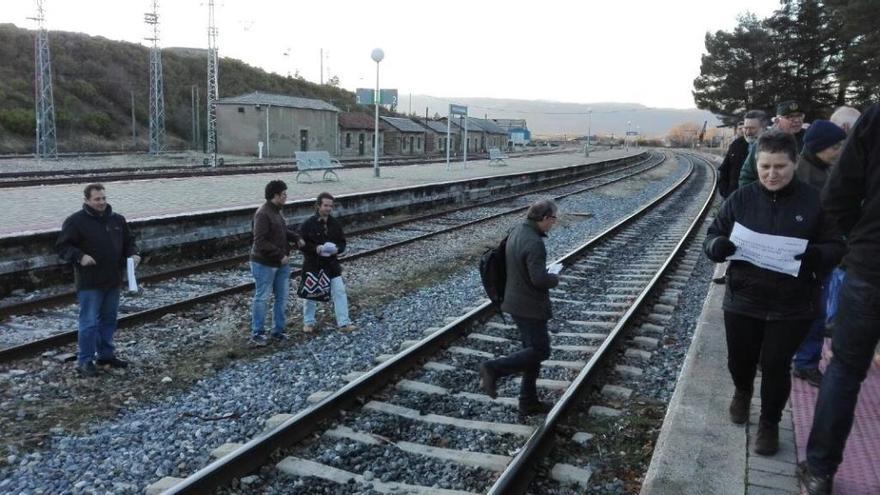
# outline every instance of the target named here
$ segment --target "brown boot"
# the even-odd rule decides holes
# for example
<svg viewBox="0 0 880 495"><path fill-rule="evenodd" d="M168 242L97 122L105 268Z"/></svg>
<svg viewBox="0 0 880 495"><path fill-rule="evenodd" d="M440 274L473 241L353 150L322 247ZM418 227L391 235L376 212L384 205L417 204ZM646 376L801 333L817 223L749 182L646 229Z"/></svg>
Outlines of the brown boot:
<svg viewBox="0 0 880 495"><path fill-rule="evenodd" d="M779 431L777 423L770 423L762 420L759 423L755 444L754 453L764 456L771 456L776 454L779 450L778 431Z"/></svg>
<svg viewBox="0 0 880 495"><path fill-rule="evenodd" d="M752 395L752 391L741 391L737 388L729 407L730 420L735 424L744 424L748 421L750 409L750 403Z"/></svg>

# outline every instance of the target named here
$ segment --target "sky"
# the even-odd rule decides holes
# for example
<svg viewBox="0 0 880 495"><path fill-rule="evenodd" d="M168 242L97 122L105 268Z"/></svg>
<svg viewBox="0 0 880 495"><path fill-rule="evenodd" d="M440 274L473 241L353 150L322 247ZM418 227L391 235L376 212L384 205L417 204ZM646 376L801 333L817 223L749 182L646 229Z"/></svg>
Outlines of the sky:
<svg viewBox="0 0 880 495"><path fill-rule="evenodd" d="M582 103L625 102L665 108L693 108L692 81L698 74L706 31L733 29L738 15L749 11L764 18L779 6L779 0L623 0L598 2L591 0L525 2L482 0L445 0L441 2L373 0L369 1L335 0L215 0L215 12L220 56L240 59L249 64L284 75L297 73L314 83L321 79L321 49L324 56L324 80L337 75L343 88L376 87L376 67L370 56L373 48L383 48L386 57L379 65L380 86L398 89L401 98L410 93L446 97L490 97ZM69 31L146 44L148 33L143 14L152 10L152 0L44 0L47 29ZM159 0L160 40L161 47L207 47L208 0ZM0 22L31 28L36 9L34 0L1 0Z"/></svg>

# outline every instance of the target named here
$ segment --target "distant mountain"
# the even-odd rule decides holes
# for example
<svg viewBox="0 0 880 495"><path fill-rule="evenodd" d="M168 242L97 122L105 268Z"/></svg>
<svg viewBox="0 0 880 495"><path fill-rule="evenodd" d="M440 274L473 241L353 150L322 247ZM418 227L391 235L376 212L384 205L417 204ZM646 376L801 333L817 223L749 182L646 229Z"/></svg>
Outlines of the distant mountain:
<svg viewBox="0 0 880 495"><path fill-rule="evenodd" d="M412 113L423 117L427 107L429 116L446 115L449 103L467 105L471 116L477 117L526 119L529 128L533 134L546 135L586 135L588 127L588 110L592 109L592 134L621 134L626 132L628 120L632 131L638 127L642 135L662 137L673 126L690 121L701 126L707 120L710 127L721 123L711 112L695 109L672 109L654 108L632 103L610 103L606 102L585 104L537 100L526 100L462 97L438 97L423 95L412 95ZM409 95L403 93L399 100L398 112L408 113L410 106Z"/></svg>

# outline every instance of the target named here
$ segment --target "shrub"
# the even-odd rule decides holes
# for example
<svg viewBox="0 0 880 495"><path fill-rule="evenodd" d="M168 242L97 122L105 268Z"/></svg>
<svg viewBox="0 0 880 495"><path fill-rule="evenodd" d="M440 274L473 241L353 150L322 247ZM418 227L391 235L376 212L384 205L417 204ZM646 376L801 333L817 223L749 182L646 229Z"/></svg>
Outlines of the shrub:
<svg viewBox="0 0 880 495"><path fill-rule="evenodd" d="M12 133L22 135L33 135L36 127L35 119L35 115L33 111L18 109L10 109L8 110L0 110L0 126Z"/></svg>

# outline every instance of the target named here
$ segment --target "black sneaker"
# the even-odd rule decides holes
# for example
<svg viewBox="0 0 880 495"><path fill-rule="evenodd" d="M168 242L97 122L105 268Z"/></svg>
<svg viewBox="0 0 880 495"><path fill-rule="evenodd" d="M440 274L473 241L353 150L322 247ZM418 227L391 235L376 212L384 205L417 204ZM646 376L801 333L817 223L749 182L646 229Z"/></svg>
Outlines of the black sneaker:
<svg viewBox="0 0 880 495"><path fill-rule="evenodd" d="M289 336L284 333L272 333L271 336L272 339L278 342L282 342L287 341L289 340Z"/></svg>
<svg viewBox="0 0 880 495"><path fill-rule="evenodd" d="M263 335L256 335L249 338L249 343L251 347L264 347L268 345L267 338Z"/></svg>
<svg viewBox="0 0 880 495"><path fill-rule="evenodd" d="M104 366L108 366L112 368L124 369L128 367L128 362L119 359L115 356L110 358L104 359L99 359L95 362L99 365Z"/></svg>
<svg viewBox="0 0 880 495"><path fill-rule="evenodd" d="M749 417L750 403L752 395L752 391L745 392L737 389L733 397L729 407L730 421L736 424L744 424L748 421Z"/></svg>
<svg viewBox="0 0 880 495"><path fill-rule="evenodd" d="M519 406L519 413L524 416L529 416L541 414L547 414L553 407L552 403L535 400L526 402L520 401Z"/></svg>
<svg viewBox="0 0 880 495"><path fill-rule="evenodd" d="M795 377L807 381L811 385L818 388L821 384L823 377L822 372L817 368L811 368L801 369L795 368L791 374Z"/></svg>
<svg viewBox="0 0 880 495"><path fill-rule="evenodd" d="M77 365L76 370L80 377L94 377L98 375L98 371L94 363L90 361L85 363Z"/></svg>
<svg viewBox="0 0 880 495"><path fill-rule="evenodd" d="M832 489L833 475L827 475L823 476L810 473L806 460L797 465L797 478L805 490L808 495L831 495Z"/></svg>
<svg viewBox="0 0 880 495"><path fill-rule="evenodd" d="M778 424L768 423L770 422L760 421L756 437L754 452L759 455L766 456L771 456L776 454L779 450L778 431Z"/></svg>
<svg viewBox="0 0 880 495"><path fill-rule="evenodd" d="M496 381L494 374L485 363L480 366L479 375L480 373L480 387L484 392L487 395L493 399L497 398Z"/></svg>

